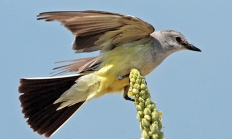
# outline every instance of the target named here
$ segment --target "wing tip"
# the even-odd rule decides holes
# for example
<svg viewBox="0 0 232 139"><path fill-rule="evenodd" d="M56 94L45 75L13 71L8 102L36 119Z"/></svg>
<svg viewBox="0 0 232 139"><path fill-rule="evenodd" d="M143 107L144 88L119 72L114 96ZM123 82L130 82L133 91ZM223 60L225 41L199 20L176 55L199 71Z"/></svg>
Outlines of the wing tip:
<svg viewBox="0 0 232 139"><path fill-rule="evenodd" d="M55 13L53 12L41 12L43 13L39 13L36 17L37 17L37 20L42 20L49 21L53 21L56 20L48 17L51 17L51 13Z"/></svg>

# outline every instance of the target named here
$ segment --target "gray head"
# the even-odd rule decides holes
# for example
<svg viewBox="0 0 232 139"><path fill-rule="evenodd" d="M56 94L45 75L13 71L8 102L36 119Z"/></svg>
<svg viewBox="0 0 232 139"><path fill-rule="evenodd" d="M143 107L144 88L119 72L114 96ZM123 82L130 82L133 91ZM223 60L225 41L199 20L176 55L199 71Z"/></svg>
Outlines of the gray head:
<svg viewBox="0 0 232 139"><path fill-rule="evenodd" d="M150 34L158 40L162 47L162 49L169 53L172 53L181 50L188 50L197 51L201 52L201 50L193 45L187 40L183 34L177 31L173 30L164 30L156 32L154 34Z"/></svg>

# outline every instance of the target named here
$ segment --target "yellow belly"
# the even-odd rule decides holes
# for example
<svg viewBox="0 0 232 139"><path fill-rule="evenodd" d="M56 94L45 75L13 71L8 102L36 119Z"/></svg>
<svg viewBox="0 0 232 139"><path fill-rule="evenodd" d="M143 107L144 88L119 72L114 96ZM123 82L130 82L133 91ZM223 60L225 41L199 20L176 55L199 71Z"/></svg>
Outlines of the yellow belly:
<svg viewBox="0 0 232 139"><path fill-rule="evenodd" d="M120 92L122 92L125 86L129 85L129 78L126 78L122 80L113 80L115 81L111 84L113 85L108 86L106 89L107 93Z"/></svg>
<svg viewBox="0 0 232 139"><path fill-rule="evenodd" d="M121 92L124 88L125 86L129 85L129 78L125 78L121 80L118 79L118 71L114 64L113 66L112 64L110 65L106 65L98 71L95 72L95 73L100 79L100 83L99 87L97 91L97 96L100 96L106 93Z"/></svg>

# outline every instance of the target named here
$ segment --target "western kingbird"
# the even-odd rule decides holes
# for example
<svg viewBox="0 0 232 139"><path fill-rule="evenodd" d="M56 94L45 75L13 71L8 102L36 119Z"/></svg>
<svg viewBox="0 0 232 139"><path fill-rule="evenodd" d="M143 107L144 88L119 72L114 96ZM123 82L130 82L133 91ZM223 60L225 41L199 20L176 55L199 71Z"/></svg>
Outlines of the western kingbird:
<svg viewBox="0 0 232 139"><path fill-rule="evenodd" d="M70 72L78 72L74 75L34 78L24 78L20 79L20 85L18 90L21 94L20 98L23 113L27 119L27 122L34 131L49 137L63 125L83 104L93 98L96 98L108 93L120 92L124 89L124 98L133 101L127 94L129 83L128 75L133 68L138 69L143 76L145 76L155 69L169 55L180 50L186 50L201 51L187 40L180 32L173 30L163 30L154 32L153 26L146 22L138 18L133 16L114 13L99 11L60 11L56 12L46 12L38 14L38 20L55 21L55 20L60 22L75 35L75 39L72 45L76 53L89 52L100 50L99 56L67 61L73 63L56 68L60 70L59 74Z"/></svg>

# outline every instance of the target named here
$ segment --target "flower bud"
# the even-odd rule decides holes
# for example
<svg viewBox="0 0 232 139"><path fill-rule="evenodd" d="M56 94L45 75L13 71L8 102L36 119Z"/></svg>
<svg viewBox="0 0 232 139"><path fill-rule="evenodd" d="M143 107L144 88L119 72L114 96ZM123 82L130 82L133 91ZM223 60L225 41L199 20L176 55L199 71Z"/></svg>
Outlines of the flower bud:
<svg viewBox="0 0 232 139"><path fill-rule="evenodd" d="M145 106L144 103L145 102L140 102L139 105L140 105L143 110Z"/></svg>
<svg viewBox="0 0 232 139"><path fill-rule="evenodd" d="M141 122L142 122L142 126L149 127L151 125L149 121L144 118L143 118Z"/></svg>
<svg viewBox="0 0 232 139"><path fill-rule="evenodd" d="M142 118L140 114L137 113L136 117L141 123Z"/></svg>
<svg viewBox="0 0 232 139"><path fill-rule="evenodd" d="M132 77L131 79L130 77L130 82L134 84L135 83L135 79Z"/></svg>
<svg viewBox="0 0 232 139"><path fill-rule="evenodd" d="M142 133L142 135L143 139L150 139L150 138L147 132L143 130Z"/></svg>
<svg viewBox="0 0 232 139"><path fill-rule="evenodd" d="M149 108L145 108L144 110L144 114L147 115L151 115L151 112Z"/></svg>
<svg viewBox="0 0 232 139"><path fill-rule="evenodd" d="M133 87L138 90L140 90L140 85L136 83L135 83Z"/></svg>
<svg viewBox="0 0 232 139"><path fill-rule="evenodd" d="M143 98L141 97L139 97L139 101L141 102L145 102Z"/></svg>
<svg viewBox="0 0 232 139"><path fill-rule="evenodd" d="M157 111L153 111L151 114L151 117L153 121L156 121L158 119L158 115Z"/></svg>
<svg viewBox="0 0 232 139"><path fill-rule="evenodd" d="M148 121L150 122L151 121L151 117L149 115L145 115L144 118Z"/></svg>
<svg viewBox="0 0 232 139"><path fill-rule="evenodd" d="M132 93L134 94L138 94L140 92L136 89L132 89Z"/></svg>
<svg viewBox="0 0 232 139"><path fill-rule="evenodd" d="M138 111L142 111L143 110L141 106L140 105L136 105L137 112Z"/></svg>
<svg viewBox="0 0 232 139"><path fill-rule="evenodd" d="M163 132L159 132L158 134L159 138L157 139L164 139L164 135Z"/></svg>
<svg viewBox="0 0 232 139"><path fill-rule="evenodd" d="M141 79L137 78L135 82L138 84L140 84L141 83Z"/></svg>
<svg viewBox="0 0 232 139"><path fill-rule="evenodd" d="M158 139L158 134L153 134L151 137L151 139Z"/></svg>
<svg viewBox="0 0 232 139"><path fill-rule="evenodd" d="M141 90L145 90L147 86L145 84L141 84L140 88L141 86Z"/></svg>
<svg viewBox="0 0 232 139"><path fill-rule="evenodd" d="M146 91L144 90L140 90L140 95L142 95L142 96L146 94Z"/></svg>
<svg viewBox="0 0 232 139"><path fill-rule="evenodd" d="M153 105L150 104L145 107L149 108L152 112L154 109Z"/></svg>
<svg viewBox="0 0 232 139"><path fill-rule="evenodd" d="M150 127L151 132L153 133L157 133L158 131L158 125L155 123L153 123Z"/></svg>

